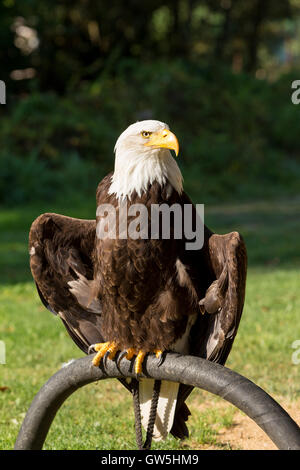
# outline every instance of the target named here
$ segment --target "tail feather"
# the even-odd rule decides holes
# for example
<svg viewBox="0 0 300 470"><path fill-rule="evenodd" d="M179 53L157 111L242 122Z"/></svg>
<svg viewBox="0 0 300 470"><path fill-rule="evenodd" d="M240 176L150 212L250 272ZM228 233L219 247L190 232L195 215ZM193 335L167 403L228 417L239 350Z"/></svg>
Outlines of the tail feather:
<svg viewBox="0 0 300 470"><path fill-rule="evenodd" d="M166 438L172 427L174 419L179 383L167 381L161 381L160 393L158 402L157 411L153 434L153 440L158 441ZM145 430L147 430L151 406L154 383L154 379L141 379L139 382L139 395L142 425Z"/></svg>

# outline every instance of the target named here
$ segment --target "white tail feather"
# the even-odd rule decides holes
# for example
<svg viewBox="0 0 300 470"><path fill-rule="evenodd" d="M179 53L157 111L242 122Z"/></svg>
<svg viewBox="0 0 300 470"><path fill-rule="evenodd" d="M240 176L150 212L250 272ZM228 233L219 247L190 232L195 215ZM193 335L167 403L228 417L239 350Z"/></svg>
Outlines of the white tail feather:
<svg viewBox="0 0 300 470"><path fill-rule="evenodd" d="M158 441L166 438L172 427L174 419L179 383L167 381L161 381L160 393L158 402L156 419L153 434L153 440ZM154 384L154 379L143 379L139 381L139 395L142 425L146 431L147 429L151 405L151 402Z"/></svg>
<svg viewBox="0 0 300 470"><path fill-rule="evenodd" d="M161 384L157 409L156 419L153 434L153 440L158 441L166 438L171 429L173 424L179 387L179 383L168 381L161 381ZM139 382L139 396L142 426L147 430L151 406L152 397L154 385L154 379L141 379ZM182 336L174 343L170 349L181 354L188 354L189 348L188 349L189 344L188 340L190 331L192 326L196 320L197 314L189 316L186 329ZM181 275L183 274L184 265L180 266L177 262L177 271L181 266Z"/></svg>

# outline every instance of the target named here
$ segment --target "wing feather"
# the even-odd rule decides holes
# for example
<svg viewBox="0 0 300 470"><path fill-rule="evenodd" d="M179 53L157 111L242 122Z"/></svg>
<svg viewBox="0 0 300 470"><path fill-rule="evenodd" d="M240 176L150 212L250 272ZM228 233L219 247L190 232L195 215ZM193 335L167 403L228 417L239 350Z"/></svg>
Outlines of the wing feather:
<svg viewBox="0 0 300 470"><path fill-rule="evenodd" d="M82 220L56 214L46 213L38 217L32 224L29 237L30 268L36 284L39 295L43 303L51 312L60 316L68 332L76 344L87 354L89 345L103 341L101 331L101 303L94 295L93 272L93 253L96 225L94 220Z"/></svg>

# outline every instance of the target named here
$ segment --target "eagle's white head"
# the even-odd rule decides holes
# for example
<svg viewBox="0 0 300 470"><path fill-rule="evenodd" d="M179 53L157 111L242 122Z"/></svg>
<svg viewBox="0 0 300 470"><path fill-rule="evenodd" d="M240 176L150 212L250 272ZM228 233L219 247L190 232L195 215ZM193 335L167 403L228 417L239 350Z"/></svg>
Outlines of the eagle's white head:
<svg viewBox="0 0 300 470"><path fill-rule="evenodd" d="M118 199L122 199L126 197L130 198L134 190L139 196L147 190L148 184L152 184L155 181L162 185L167 183L180 194L182 191L182 175L178 166L175 160L172 156L170 150L174 150L177 156L179 150L179 146L177 138L169 129L168 125L162 122L154 120L145 120L130 125L119 137L115 146L115 166L109 193L115 194Z"/></svg>

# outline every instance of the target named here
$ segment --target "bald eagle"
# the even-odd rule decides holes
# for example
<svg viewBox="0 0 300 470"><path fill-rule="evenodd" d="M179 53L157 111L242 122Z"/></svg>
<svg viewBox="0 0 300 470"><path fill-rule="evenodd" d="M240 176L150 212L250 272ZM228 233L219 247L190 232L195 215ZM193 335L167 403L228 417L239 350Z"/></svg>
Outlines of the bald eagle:
<svg viewBox="0 0 300 470"><path fill-rule="evenodd" d="M203 245L197 249L188 249L185 232L176 237L176 221L173 213L169 220L169 237L163 236L161 228L151 233L150 224L153 218L152 208L169 207L183 208L187 205L192 208L192 222L194 227L198 216L195 206L184 191L182 174L171 151L177 155L179 150L178 140L165 123L151 119L131 124L116 141L114 170L99 183L96 194L97 208L96 220L84 220L51 213L42 214L33 222L29 237L30 266L42 303L53 313L60 317L72 339L86 353L97 351L92 363L97 367L104 357L113 360L120 358L134 359L138 382L141 420L145 430L148 426L154 380L139 378L145 355L153 353L160 358L165 350L194 355L224 364L230 351L239 325L244 303L247 260L245 244L238 231L223 235L215 234L203 224ZM190 413L185 402L193 387L177 383L161 382L153 434L155 440L165 439L169 432L182 439L189 434L186 423ZM146 229L136 225L135 237L128 236L129 226L134 220L132 208L146 208ZM114 209L113 237L109 231L108 208ZM124 379L123 384L132 391Z"/></svg>

